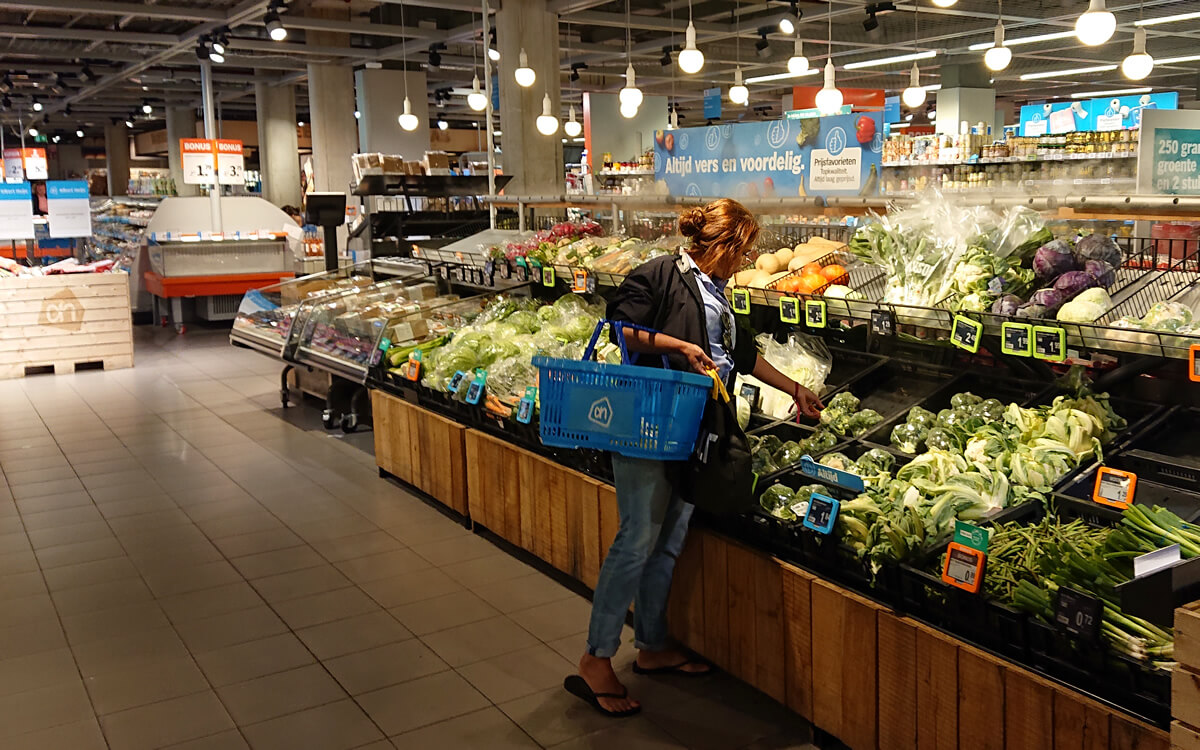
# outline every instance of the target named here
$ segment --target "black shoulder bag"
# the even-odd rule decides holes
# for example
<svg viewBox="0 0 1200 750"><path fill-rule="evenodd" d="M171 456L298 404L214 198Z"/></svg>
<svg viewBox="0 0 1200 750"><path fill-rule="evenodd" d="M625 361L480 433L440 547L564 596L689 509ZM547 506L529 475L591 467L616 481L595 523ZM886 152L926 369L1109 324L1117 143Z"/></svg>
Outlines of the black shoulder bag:
<svg viewBox="0 0 1200 750"><path fill-rule="evenodd" d="M690 460L680 468L680 478L678 489L683 499L694 504L698 510L717 515L744 513L754 507L752 459L747 438L737 420L734 404L720 378L714 376L713 396L708 403L702 418L696 449Z"/></svg>

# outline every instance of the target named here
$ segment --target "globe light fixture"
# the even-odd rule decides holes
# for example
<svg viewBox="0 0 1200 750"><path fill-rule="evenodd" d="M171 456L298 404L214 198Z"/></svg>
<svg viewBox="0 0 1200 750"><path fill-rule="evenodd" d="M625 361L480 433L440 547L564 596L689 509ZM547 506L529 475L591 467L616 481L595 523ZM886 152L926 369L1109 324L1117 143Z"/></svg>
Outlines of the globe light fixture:
<svg viewBox="0 0 1200 750"><path fill-rule="evenodd" d="M39 128L31 126L27 131L30 136L34 138L38 137L40 133Z"/></svg>
<svg viewBox="0 0 1200 750"><path fill-rule="evenodd" d="M747 88L744 84L740 67L735 70L735 80L734 85L730 87L728 94L730 101L738 105L744 105L748 100L749 93Z"/></svg>
<svg viewBox="0 0 1200 750"><path fill-rule="evenodd" d="M514 77L519 86L528 88L534 84L536 80L536 74L534 70L529 67L526 52L522 47L519 54L519 64L514 73Z"/></svg>
<svg viewBox="0 0 1200 750"><path fill-rule="evenodd" d="M919 106L925 102L926 98L926 90L920 85L919 78L919 70L915 61L910 73L910 79L909 86L903 90L901 97L904 104L911 109Z"/></svg>
<svg viewBox="0 0 1200 750"><path fill-rule="evenodd" d="M551 108L551 101L547 93L543 99L543 107L542 114L538 116L535 123L539 133L549 136L557 132L559 125L559 121L553 114Z"/></svg>
<svg viewBox="0 0 1200 750"><path fill-rule="evenodd" d="M576 110L572 104L569 109L569 118L567 122L563 124L564 134L570 137L578 137L582 131L582 125L576 120Z"/></svg>
<svg viewBox="0 0 1200 750"><path fill-rule="evenodd" d="M787 71L793 75L801 75L805 73L809 70L809 61L803 54L802 41L798 36L795 40L793 55L787 60Z"/></svg>
<svg viewBox="0 0 1200 750"><path fill-rule="evenodd" d="M1133 50L1131 54L1124 59L1121 66L1122 73L1131 80L1141 80L1145 78L1152 72L1154 65L1154 58L1146 52L1146 31L1144 27L1137 27L1134 32Z"/></svg>
<svg viewBox="0 0 1200 750"><path fill-rule="evenodd" d="M843 94L836 88L834 68L832 61L828 59L824 71L824 87L816 94L815 103L821 115L832 115L840 112L843 102Z"/></svg>
<svg viewBox="0 0 1200 750"><path fill-rule="evenodd" d="M398 118L398 122L403 130L411 132L417 128L419 121L416 115L412 114L410 99L406 96L403 102L403 112Z"/></svg>
<svg viewBox="0 0 1200 750"><path fill-rule="evenodd" d="M636 86L635 73L631 63L629 63L625 74L626 84L619 92L619 100L622 106L629 106L635 109L639 107L643 100L643 92Z"/></svg>
<svg viewBox="0 0 1200 750"><path fill-rule="evenodd" d="M480 83L477 75L473 78L472 90L467 97L467 103L470 108L475 111L483 111L487 106L487 97L480 89Z"/></svg>
<svg viewBox="0 0 1200 750"><path fill-rule="evenodd" d="M956 4L957 0L932 0L932 2L935 6L943 8L947 8L951 7Z"/></svg>
<svg viewBox="0 0 1200 750"><path fill-rule="evenodd" d="M638 112L638 107L621 104L619 110L621 115L626 119L630 119L636 116Z"/></svg>
<svg viewBox="0 0 1200 750"><path fill-rule="evenodd" d="M1095 46L1102 44L1111 38L1116 28L1116 20L1114 15L1106 9L1104 0L1089 0L1089 9L1076 20L1075 28L1077 37L1084 45Z"/></svg>
<svg viewBox="0 0 1200 750"><path fill-rule="evenodd" d="M687 74L695 74L703 68L704 62L704 55L696 46L696 32L693 24L690 19L685 32L685 45L678 55L678 63L681 70Z"/></svg>
<svg viewBox="0 0 1200 750"><path fill-rule="evenodd" d="M1009 64L1012 57L1012 53L1010 49L1004 45L1004 27L1002 23L998 21L995 31L994 46L990 48L985 52L984 61L987 68L993 71L1000 71L1005 69Z"/></svg>

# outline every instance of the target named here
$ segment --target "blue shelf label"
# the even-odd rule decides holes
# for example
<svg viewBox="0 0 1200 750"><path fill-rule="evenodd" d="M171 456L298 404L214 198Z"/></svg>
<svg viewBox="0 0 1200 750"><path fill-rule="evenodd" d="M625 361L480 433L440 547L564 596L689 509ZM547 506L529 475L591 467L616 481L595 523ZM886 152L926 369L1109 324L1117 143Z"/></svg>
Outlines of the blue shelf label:
<svg viewBox="0 0 1200 750"><path fill-rule="evenodd" d="M803 455L800 462L800 471L805 475L828 484L832 484L847 490L858 492L865 492L865 484L862 478L851 473L820 464L808 455Z"/></svg>

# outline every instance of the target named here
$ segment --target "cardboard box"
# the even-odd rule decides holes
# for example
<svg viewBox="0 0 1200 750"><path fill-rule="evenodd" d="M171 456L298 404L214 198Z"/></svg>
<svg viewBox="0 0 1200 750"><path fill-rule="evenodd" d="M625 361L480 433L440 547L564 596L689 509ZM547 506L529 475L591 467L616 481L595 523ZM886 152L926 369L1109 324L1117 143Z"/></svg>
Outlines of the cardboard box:
<svg viewBox="0 0 1200 750"><path fill-rule="evenodd" d="M419 176L424 174L423 166L420 162L412 161L404 161L404 174L409 175L415 175Z"/></svg>
<svg viewBox="0 0 1200 750"><path fill-rule="evenodd" d="M429 169L449 169L450 165L450 156L445 152L439 152L427 151L425 154L425 163Z"/></svg>

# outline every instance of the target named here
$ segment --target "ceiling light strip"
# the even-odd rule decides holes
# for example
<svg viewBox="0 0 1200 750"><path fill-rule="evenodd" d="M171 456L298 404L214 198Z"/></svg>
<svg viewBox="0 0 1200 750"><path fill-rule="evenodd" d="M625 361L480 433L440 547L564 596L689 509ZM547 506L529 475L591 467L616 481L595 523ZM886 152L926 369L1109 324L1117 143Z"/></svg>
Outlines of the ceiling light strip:
<svg viewBox="0 0 1200 750"><path fill-rule="evenodd" d="M880 66L923 59L933 58L938 54L937 50L928 50L922 52L912 53L884 58L848 63L843 66L845 70L851 70L870 67Z"/></svg>
<svg viewBox="0 0 1200 750"><path fill-rule="evenodd" d="M1157 65L1168 64L1172 64L1190 62L1200 61L1200 55L1188 55L1188 56L1160 59L1155 61Z"/></svg>
<svg viewBox="0 0 1200 750"><path fill-rule="evenodd" d="M819 68L811 68L798 74L789 72L746 78L743 83L747 84L762 83L795 78L812 75L821 72Z"/></svg>
<svg viewBox="0 0 1200 750"><path fill-rule="evenodd" d="M1200 12L1191 12L1182 14L1146 19L1141 19L1134 21L1134 26L1146 26L1162 24L1189 20L1200 19Z"/></svg>
<svg viewBox="0 0 1200 750"><path fill-rule="evenodd" d="M1005 46L1009 47L1013 46L1067 38L1076 36L1073 30L1071 31L1058 32L1020 38L1006 39ZM979 43L973 44L968 47L968 51L976 51L985 50L993 46L993 41Z"/></svg>
<svg viewBox="0 0 1200 750"><path fill-rule="evenodd" d="M1133 95L1134 94L1148 93L1152 91L1152 87L1141 87L1139 88L1131 88L1110 90L1072 93L1070 96L1074 99L1084 99L1108 96Z"/></svg>
<svg viewBox="0 0 1200 750"><path fill-rule="evenodd" d="M1100 72L1107 72L1115 70L1119 67L1115 64L1109 64L1079 68L1031 73L1019 75L1020 80L1033 80L1081 74Z"/></svg>

